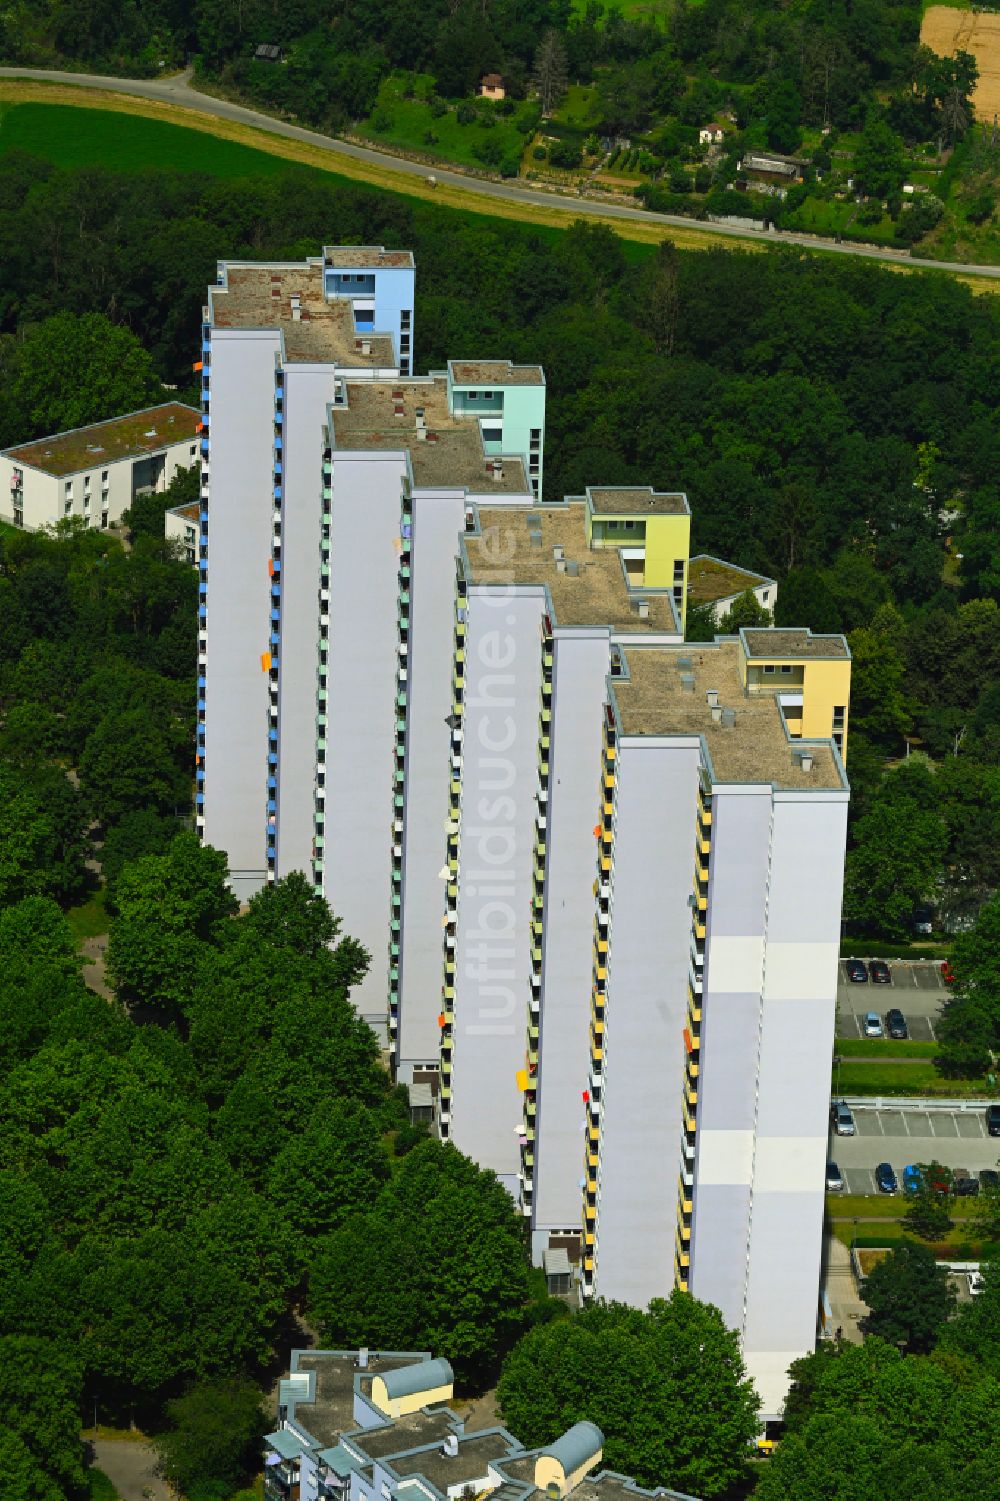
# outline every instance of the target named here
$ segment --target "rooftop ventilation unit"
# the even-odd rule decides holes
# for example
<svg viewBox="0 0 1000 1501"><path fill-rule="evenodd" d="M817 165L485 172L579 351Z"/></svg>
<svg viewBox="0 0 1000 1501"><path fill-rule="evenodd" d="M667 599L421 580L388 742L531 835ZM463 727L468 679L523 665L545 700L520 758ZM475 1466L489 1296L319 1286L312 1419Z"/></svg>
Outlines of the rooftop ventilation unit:
<svg viewBox="0 0 1000 1501"><path fill-rule="evenodd" d="M695 678L693 674L689 673L680 673L680 680L681 688L684 693L694 694L695 689Z"/></svg>
<svg viewBox="0 0 1000 1501"><path fill-rule="evenodd" d="M736 711L731 708L723 708L721 716L721 723L724 728L734 728L736 720Z"/></svg>
<svg viewBox="0 0 1000 1501"><path fill-rule="evenodd" d="M714 709L719 705L719 691L715 689L709 689L705 692L708 705Z"/></svg>
<svg viewBox="0 0 1000 1501"><path fill-rule="evenodd" d="M447 1434L441 1445L440 1451L443 1456L451 1458L457 1457L459 1450L457 1434Z"/></svg>
<svg viewBox="0 0 1000 1501"><path fill-rule="evenodd" d="M568 577L575 577L579 576L580 568L579 562L575 560L567 560L565 564L565 571Z"/></svg>
<svg viewBox="0 0 1000 1501"><path fill-rule="evenodd" d="M649 600L642 598L637 601L637 611L638 615L641 620L648 620L650 616L650 609Z"/></svg>
<svg viewBox="0 0 1000 1501"><path fill-rule="evenodd" d="M711 718L713 723L719 724L722 720L723 711L721 707L716 704L711 706Z"/></svg>
<svg viewBox="0 0 1000 1501"><path fill-rule="evenodd" d="M689 656L681 656L677 658L678 671L691 671L693 668L693 658Z"/></svg>
<svg viewBox="0 0 1000 1501"><path fill-rule="evenodd" d="M557 562L565 558L565 548L561 545L555 545L553 548L553 556Z"/></svg>

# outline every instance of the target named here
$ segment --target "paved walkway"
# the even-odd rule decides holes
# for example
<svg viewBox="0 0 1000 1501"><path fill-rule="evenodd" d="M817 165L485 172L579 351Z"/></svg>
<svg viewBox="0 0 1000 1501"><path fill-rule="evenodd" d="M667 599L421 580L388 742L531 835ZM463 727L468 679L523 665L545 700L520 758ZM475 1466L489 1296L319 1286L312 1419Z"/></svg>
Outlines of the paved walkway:
<svg viewBox="0 0 1000 1501"><path fill-rule="evenodd" d="M149 1442L138 1440L98 1439L90 1441L95 1455L95 1465L108 1476L123 1501L174 1501L173 1494L165 1483L156 1473L157 1452Z"/></svg>
<svg viewBox="0 0 1000 1501"><path fill-rule="evenodd" d="M851 1266L849 1248L833 1236L827 1239L826 1247L827 1261L825 1288L832 1312L832 1332L841 1327L845 1340L860 1344L864 1338L858 1324L868 1313L867 1307L858 1296Z"/></svg>
<svg viewBox="0 0 1000 1501"><path fill-rule="evenodd" d="M106 954L108 943L108 934L102 934L85 940L81 947L81 953L85 961L81 972L85 985L106 1000L113 1000L113 993L106 980Z"/></svg>
<svg viewBox="0 0 1000 1501"><path fill-rule="evenodd" d="M837 242L812 236L751 229L704 222L681 216L651 213L643 209L525 187L510 182L475 179L455 169L420 163L318 133L235 103L200 93L191 86L191 70L163 79L141 80L13 66L0 67L0 78L22 78L124 94L185 107L198 112L246 124L270 134L301 141L325 151L395 172L459 188L470 197L501 199L563 211L571 218L592 216L655 223L724 238L786 244L909 267L940 270L1000 279L1000 267L924 260L902 252ZM479 211L488 212L488 205L481 204Z"/></svg>

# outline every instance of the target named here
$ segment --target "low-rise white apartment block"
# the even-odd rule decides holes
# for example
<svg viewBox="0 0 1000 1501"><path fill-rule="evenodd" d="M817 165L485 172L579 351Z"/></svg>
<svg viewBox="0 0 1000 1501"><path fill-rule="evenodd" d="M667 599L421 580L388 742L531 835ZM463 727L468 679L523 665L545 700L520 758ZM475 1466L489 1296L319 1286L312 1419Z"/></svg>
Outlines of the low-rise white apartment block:
<svg viewBox="0 0 1000 1501"><path fill-rule="evenodd" d="M431 1358L427 1352L293 1350L289 1375L278 1383L278 1427L264 1438L264 1501L383 1501L395 1497L426 1501L459 1501L472 1495L510 1501L606 1501L696 1501L669 1489L643 1490L632 1479L602 1467L604 1434L585 1418L537 1449L525 1449L514 1435L499 1425L467 1431L464 1422L451 1407L454 1378L448 1360Z"/></svg>
<svg viewBox="0 0 1000 1501"><path fill-rule="evenodd" d="M116 526L139 494L165 491L177 471L198 463L199 410L176 402L167 403L13 447L0 454L0 518L32 531L52 526L67 518L77 518L96 528Z"/></svg>

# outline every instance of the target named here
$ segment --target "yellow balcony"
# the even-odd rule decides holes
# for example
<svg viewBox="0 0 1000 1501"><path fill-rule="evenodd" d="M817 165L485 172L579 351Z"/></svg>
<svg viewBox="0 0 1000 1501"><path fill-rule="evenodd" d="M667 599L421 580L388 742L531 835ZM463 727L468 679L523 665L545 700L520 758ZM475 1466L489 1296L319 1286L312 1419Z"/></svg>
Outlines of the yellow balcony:
<svg viewBox="0 0 1000 1501"><path fill-rule="evenodd" d="M593 1246L595 1242L595 1235L591 1232L587 1232L584 1236L585 1245L589 1247Z"/></svg>
<svg viewBox="0 0 1000 1501"><path fill-rule="evenodd" d="M712 813L711 809L699 804L699 813L701 821L705 826L711 826L712 820Z"/></svg>
<svg viewBox="0 0 1000 1501"><path fill-rule="evenodd" d="M693 1210L693 1203L691 1199L687 1198L682 1198L680 1201L681 1212L685 1215L691 1216Z"/></svg>
<svg viewBox="0 0 1000 1501"><path fill-rule="evenodd" d="M696 1120L694 1110L685 1106L683 1114L683 1123L685 1131L690 1134L694 1132L696 1127Z"/></svg>
<svg viewBox="0 0 1000 1501"><path fill-rule="evenodd" d="M696 921L694 929L696 939L700 941L704 941L706 937L706 927L704 923Z"/></svg>
<svg viewBox="0 0 1000 1501"><path fill-rule="evenodd" d="M596 1170L598 1163L598 1153L590 1151L587 1155L587 1162L588 1166Z"/></svg>
<svg viewBox="0 0 1000 1501"><path fill-rule="evenodd" d="M603 1047L601 1046L592 1045L591 1050L591 1060L593 1064L600 1064L603 1059Z"/></svg>
<svg viewBox="0 0 1000 1501"><path fill-rule="evenodd" d="M606 772L604 776L603 783L605 790L609 792L613 791L615 784L615 777L613 772Z"/></svg>
<svg viewBox="0 0 1000 1501"><path fill-rule="evenodd" d="M687 1106L692 1112L695 1108L697 1103L697 1090L695 1086L691 1085L687 1085L684 1092L684 1099Z"/></svg>

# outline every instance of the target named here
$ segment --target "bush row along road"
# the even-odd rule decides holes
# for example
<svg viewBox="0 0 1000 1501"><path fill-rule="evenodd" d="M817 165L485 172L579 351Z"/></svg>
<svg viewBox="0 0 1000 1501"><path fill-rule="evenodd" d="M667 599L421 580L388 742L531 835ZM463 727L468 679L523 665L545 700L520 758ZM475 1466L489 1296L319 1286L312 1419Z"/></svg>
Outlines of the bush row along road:
<svg viewBox="0 0 1000 1501"><path fill-rule="evenodd" d="M565 213L568 217L593 216L603 219L666 225L712 237L795 245L907 267L939 270L1000 280L1000 267L924 260L898 252L860 245L841 244L816 237L705 223L680 216L653 213L623 205L606 204L581 197L577 199L509 182L481 180L450 168L422 164L308 130L229 101L202 94L191 86L191 70L162 79L141 80L17 67L0 67L0 78L33 80L147 99L250 126L265 133L302 142L359 164L398 174L398 192L409 192L405 178L419 178L424 188L431 174L439 184L459 189L469 198L499 199ZM466 207L488 213L488 204L467 203Z"/></svg>

